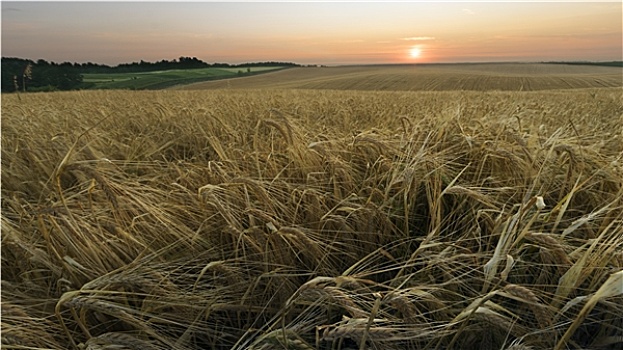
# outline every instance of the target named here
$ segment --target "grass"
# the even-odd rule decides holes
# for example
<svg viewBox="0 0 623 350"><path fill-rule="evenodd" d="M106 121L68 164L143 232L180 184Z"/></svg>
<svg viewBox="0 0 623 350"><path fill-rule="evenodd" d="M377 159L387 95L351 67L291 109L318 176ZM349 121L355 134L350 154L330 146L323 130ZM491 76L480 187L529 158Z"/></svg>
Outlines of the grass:
<svg viewBox="0 0 623 350"><path fill-rule="evenodd" d="M461 349L606 349L621 346L623 305L623 209L623 109L619 88L534 92L393 92L270 90L161 91L153 92L87 91L2 95L2 347L57 349Z"/></svg>
<svg viewBox="0 0 623 350"><path fill-rule="evenodd" d="M212 80L224 79L241 76L248 76L270 71L283 69L283 67L251 67L249 72L244 68L214 68L182 69L132 73L88 74L83 74L83 82L95 84L91 89L128 89L141 90L145 89L149 90L165 88L181 84L186 84Z"/></svg>

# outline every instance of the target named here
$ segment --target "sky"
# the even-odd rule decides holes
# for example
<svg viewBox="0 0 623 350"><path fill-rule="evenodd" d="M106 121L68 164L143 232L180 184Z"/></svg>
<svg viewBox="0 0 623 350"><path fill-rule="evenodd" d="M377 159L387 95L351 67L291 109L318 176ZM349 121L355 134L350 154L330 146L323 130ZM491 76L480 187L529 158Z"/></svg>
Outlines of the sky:
<svg viewBox="0 0 623 350"><path fill-rule="evenodd" d="M602 61L623 60L623 5L621 1L596 2L334 2L45 2L1 1L1 53L3 57L15 57L62 62L90 62L112 65L140 61L172 60L181 56L197 58L209 63L219 62L236 63L267 61L284 61L305 64L341 65L350 64L482 62L513 61Z"/></svg>

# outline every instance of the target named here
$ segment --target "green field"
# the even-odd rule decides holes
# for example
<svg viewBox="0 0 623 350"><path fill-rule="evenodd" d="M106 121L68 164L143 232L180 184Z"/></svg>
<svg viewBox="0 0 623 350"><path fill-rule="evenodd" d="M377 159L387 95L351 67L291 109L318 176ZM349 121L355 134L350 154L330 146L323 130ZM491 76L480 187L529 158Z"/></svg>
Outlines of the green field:
<svg viewBox="0 0 623 350"><path fill-rule="evenodd" d="M271 67L250 67L248 72L247 67L215 68L182 69L132 73L88 74L83 74L83 82L95 84L90 88L99 89L130 89L141 90L146 89L151 90L156 89L160 89L182 84L186 84L237 77L238 76L248 76L258 74L264 72L282 69L285 67Z"/></svg>

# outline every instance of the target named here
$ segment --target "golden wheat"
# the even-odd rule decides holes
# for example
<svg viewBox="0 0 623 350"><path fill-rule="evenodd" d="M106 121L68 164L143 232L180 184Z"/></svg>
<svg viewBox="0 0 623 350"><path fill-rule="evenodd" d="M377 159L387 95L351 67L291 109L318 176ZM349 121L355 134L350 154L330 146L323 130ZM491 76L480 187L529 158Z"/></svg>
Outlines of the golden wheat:
<svg viewBox="0 0 623 350"><path fill-rule="evenodd" d="M620 346L623 334L621 280L623 237L623 105L618 88L532 92L391 92L286 90L117 92L113 91L64 92L2 96L2 348L23 348L284 349L427 349L478 348L482 349L603 348Z"/></svg>

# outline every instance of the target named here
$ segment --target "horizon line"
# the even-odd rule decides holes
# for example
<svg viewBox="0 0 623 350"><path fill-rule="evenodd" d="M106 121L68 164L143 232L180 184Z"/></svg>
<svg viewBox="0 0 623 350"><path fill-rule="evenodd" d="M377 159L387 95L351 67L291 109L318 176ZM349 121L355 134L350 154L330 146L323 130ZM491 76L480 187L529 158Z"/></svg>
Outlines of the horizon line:
<svg viewBox="0 0 623 350"><path fill-rule="evenodd" d="M433 65L456 64L492 64L513 63L517 64L554 63L623 63L623 59L619 60L614 59L594 60L581 59L573 60L494 60L472 61L431 62L389 62L367 63L345 63L341 64L305 63L298 63L294 61L272 60L266 60L248 61L239 63L223 62L207 62L194 56L180 56L170 61L164 58L156 61L147 61L143 60L128 62L124 62L113 65L105 63L99 63L90 61L84 62L72 61L74 62L66 61L61 62L39 58L35 59L12 56L1 56L2 59L17 59L31 61L35 63L39 60L43 60L49 63L60 64L68 63L73 64L83 64L90 63L103 66L107 66L113 68L122 65L144 62L149 63L157 63L163 61L167 61L172 62L181 57L196 58L200 61L209 65L220 64L224 64L236 66L241 66L246 64L269 63L269 62L291 64L304 67L307 66L342 67L347 66L367 66L390 65Z"/></svg>

